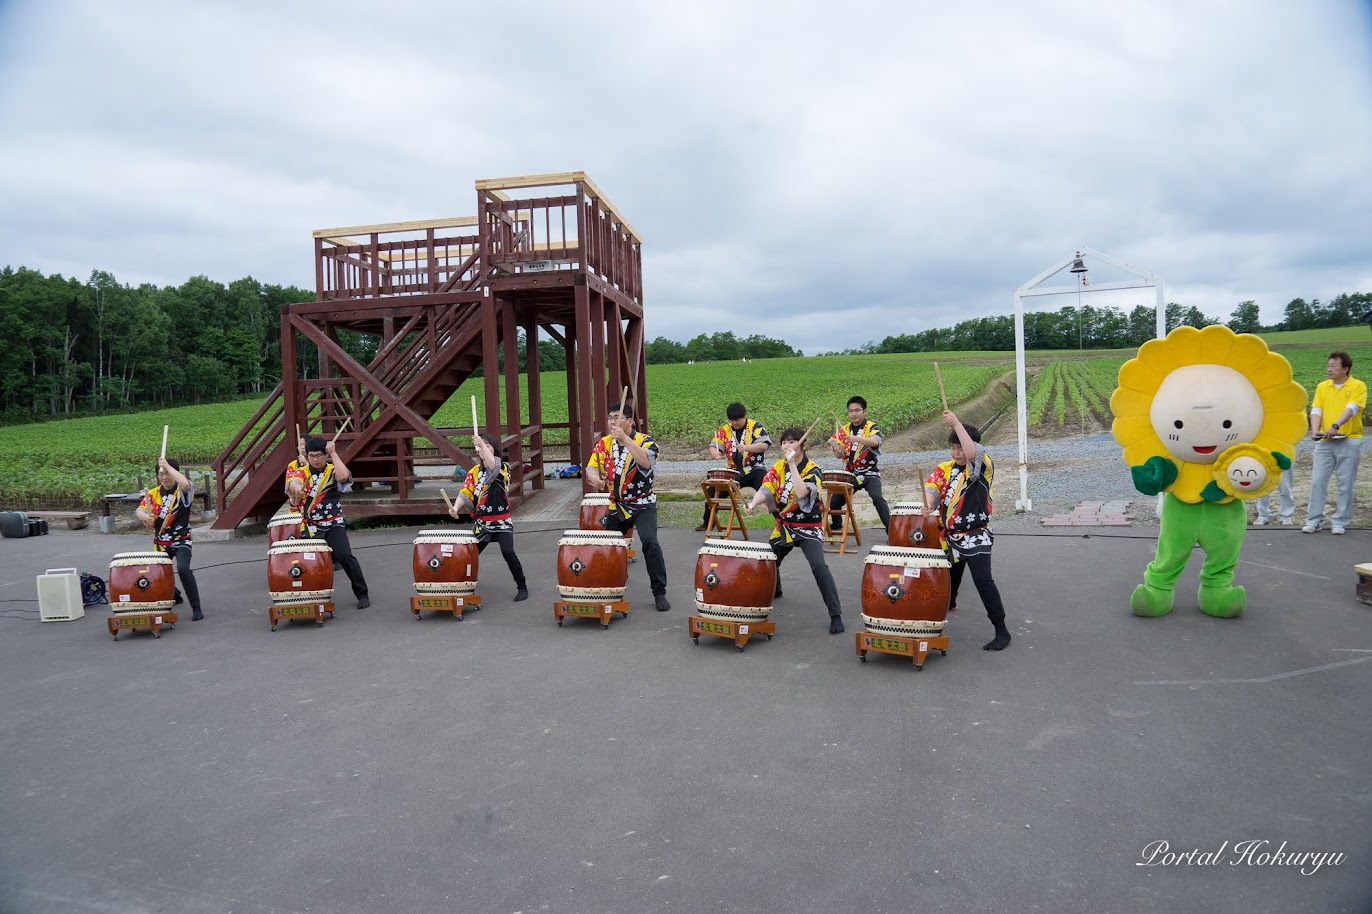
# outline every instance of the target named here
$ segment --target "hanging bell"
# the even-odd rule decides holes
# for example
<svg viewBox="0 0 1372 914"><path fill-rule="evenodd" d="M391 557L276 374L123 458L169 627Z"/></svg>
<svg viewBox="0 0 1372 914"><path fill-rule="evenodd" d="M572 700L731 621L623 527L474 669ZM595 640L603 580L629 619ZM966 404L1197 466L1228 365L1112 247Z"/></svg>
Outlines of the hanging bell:
<svg viewBox="0 0 1372 914"><path fill-rule="evenodd" d="M1084 263L1080 252L1077 252L1070 270L1071 273L1078 274L1088 272L1088 269Z"/></svg>

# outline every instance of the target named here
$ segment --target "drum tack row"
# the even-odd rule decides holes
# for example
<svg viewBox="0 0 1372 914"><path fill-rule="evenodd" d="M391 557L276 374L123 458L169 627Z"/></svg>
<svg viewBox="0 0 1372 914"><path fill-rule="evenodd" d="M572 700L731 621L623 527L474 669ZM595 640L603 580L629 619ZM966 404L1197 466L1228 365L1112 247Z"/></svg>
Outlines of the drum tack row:
<svg viewBox="0 0 1372 914"><path fill-rule="evenodd" d="M920 505L900 505L892 517L891 542L912 544L873 547L865 559L861 594L863 630L856 633L857 654L864 663L869 651L911 657L918 670L933 649L946 654L948 639L944 632L951 593L950 562L941 548L936 518L924 516ZM770 619L777 582L777 558L769 545L744 541L708 539L697 553L693 596L697 614L689 616L689 633L695 644L703 634L732 640L741 652L754 635L773 636L777 624ZM616 613L625 618L631 606L625 600L630 552L626 535L597 528L605 508L592 498L583 507L580 523L590 529L566 530L558 542L557 583L560 599L553 603L554 619L560 627L567 617L596 620L606 629ZM334 615L332 551L322 540L291 538L301 522L299 514L284 513L269 523L268 572L271 630L282 621L312 621L321 626ZM425 610L449 612L460 620L465 612L480 609L478 539L469 533L449 530L423 530L414 539L412 564L415 593L410 599L410 611L417 621ZM121 630L149 630L156 637L179 621L173 609L173 563L164 552L135 552L116 555L111 564L109 586L112 613L106 624L115 640Z"/></svg>

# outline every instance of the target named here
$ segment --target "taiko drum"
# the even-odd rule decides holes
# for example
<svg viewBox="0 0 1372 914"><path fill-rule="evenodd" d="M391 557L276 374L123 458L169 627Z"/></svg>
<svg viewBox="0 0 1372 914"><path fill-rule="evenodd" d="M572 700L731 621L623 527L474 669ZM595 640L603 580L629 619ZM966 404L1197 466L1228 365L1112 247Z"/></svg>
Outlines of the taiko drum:
<svg viewBox="0 0 1372 914"><path fill-rule="evenodd" d="M590 493L583 496L580 504L579 521L579 527L583 530L605 530L603 520L609 512L610 497L608 493Z"/></svg>
<svg viewBox="0 0 1372 914"><path fill-rule="evenodd" d="M334 577L331 548L321 540L307 538L281 541L268 547L268 585L273 602L277 604L330 600L333 594Z"/></svg>
<svg viewBox="0 0 1372 914"><path fill-rule="evenodd" d="M862 619L869 631L908 636L932 636L940 634L945 626L951 591L950 561L941 549L880 546L873 548L865 560L861 591Z"/></svg>
<svg viewBox="0 0 1372 914"><path fill-rule="evenodd" d="M416 592L423 594L469 594L475 592L478 580L479 558L477 538L470 533L444 530L422 530L417 535L413 545L413 573Z"/></svg>
<svg viewBox="0 0 1372 914"><path fill-rule="evenodd" d="M857 480L854 474L846 471L834 470L822 471L822 484L829 485L843 484L855 488Z"/></svg>
<svg viewBox="0 0 1372 914"><path fill-rule="evenodd" d="M729 468L711 468L707 470L706 476L707 480L713 481L732 482L737 483L740 478L740 474L737 469Z"/></svg>
<svg viewBox="0 0 1372 914"><path fill-rule="evenodd" d="M695 605L702 616L733 621L761 621L767 618L772 609L777 577L777 561L771 545L708 539L698 552L695 574Z"/></svg>
<svg viewBox="0 0 1372 914"><path fill-rule="evenodd" d="M302 514L297 511L283 511L272 517L268 524L269 545L278 542L290 539L300 534L300 528L302 520Z"/></svg>
<svg viewBox="0 0 1372 914"><path fill-rule="evenodd" d="M628 556L627 542L622 534L614 531L575 530L565 532L559 541L557 575L559 593L566 600L621 601L627 588Z"/></svg>
<svg viewBox="0 0 1372 914"><path fill-rule="evenodd" d="M892 506L888 531L888 541L890 546L931 549L940 548L941 540L937 515L933 513L926 515L923 502L900 502Z"/></svg>
<svg viewBox="0 0 1372 914"><path fill-rule="evenodd" d="M175 589L172 560L166 553L154 552L117 553L111 561L108 589L111 610L116 613L167 610L173 607Z"/></svg>

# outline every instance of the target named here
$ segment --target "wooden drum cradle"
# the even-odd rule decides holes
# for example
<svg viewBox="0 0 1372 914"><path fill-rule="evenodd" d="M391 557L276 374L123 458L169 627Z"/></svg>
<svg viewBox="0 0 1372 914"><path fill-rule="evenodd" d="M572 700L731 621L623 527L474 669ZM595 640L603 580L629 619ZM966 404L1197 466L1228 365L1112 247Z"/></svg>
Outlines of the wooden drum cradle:
<svg viewBox="0 0 1372 914"><path fill-rule="evenodd" d="M311 619L323 626L326 615L331 619L334 614L333 592L334 578L332 550L324 541L312 538L284 540L270 545L268 553L268 585L272 602L268 612L273 632L280 620Z"/></svg>
<svg viewBox="0 0 1372 914"><path fill-rule="evenodd" d="M694 603L700 614L689 616L689 631L693 641L698 644L700 633L731 639L739 651L743 651L752 635L763 634L770 641L775 631L775 623L768 618L772 608L777 578L777 559L770 545L709 538L698 552L695 574Z"/></svg>
<svg viewBox="0 0 1372 914"><path fill-rule="evenodd" d="M627 617L630 605L623 600L627 588L628 558L627 540L617 531L594 530L565 530L558 544L557 567L558 591L562 598L553 604L555 620L560 627L565 616L598 617L603 627L608 628L614 611Z"/></svg>
<svg viewBox="0 0 1372 914"><path fill-rule="evenodd" d="M892 506L888 531L888 543L892 546L909 548L940 549L941 539L937 514L925 514L924 502L899 502Z"/></svg>
<svg viewBox="0 0 1372 914"><path fill-rule="evenodd" d="M865 560L861 594L862 620L867 630L856 634L857 655L865 663L868 650L911 657L917 670L921 669L926 655L935 648L945 655L949 643L944 631L951 594L951 564L942 549L880 546L873 548Z"/></svg>
<svg viewBox="0 0 1372 914"><path fill-rule="evenodd" d="M163 626L174 627L179 617L172 610L175 594L174 569L171 557L162 551L118 553L111 560L108 584L108 591L111 615L107 620L107 630L117 641L119 630L147 629L158 639Z"/></svg>
<svg viewBox="0 0 1372 914"><path fill-rule="evenodd" d="M481 597L476 593L479 565L478 539L469 532L445 530L421 530L414 541L413 558L413 573L416 596L410 597L410 608L414 618L419 621L423 610L449 611L460 621L465 611L480 609Z"/></svg>
<svg viewBox="0 0 1372 914"><path fill-rule="evenodd" d="M579 518L579 529L584 530L601 531L605 530L604 520L609 513L610 497L608 493L589 493L584 495L580 503ZM632 545L633 531L631 530L623 534L628 548L627 557L632 561L637 555Z"/></svg>

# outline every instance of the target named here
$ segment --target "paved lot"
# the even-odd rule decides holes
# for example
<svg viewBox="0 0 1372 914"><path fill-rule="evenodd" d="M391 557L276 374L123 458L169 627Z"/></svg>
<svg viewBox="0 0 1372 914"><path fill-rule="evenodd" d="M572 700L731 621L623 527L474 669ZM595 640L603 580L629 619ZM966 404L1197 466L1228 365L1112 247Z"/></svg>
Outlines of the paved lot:
<svg viewBox="0 0 1372 914"><path fill-rule="evenodd" d="M504 564L488 550L482 579L487 608L464 621L409 618L411 529L354 533L374 598L370 610L343 609L329 624L267 627L263 539L197 545L196 561L208 619L153 638L105 634L103 606L72 623L38 623L32 578L48 566L103 571L112 552L143 548L144 539L66 533L0 543L0 665L3 790L0 794L0 909L7 912L816 911L1368 910L1372 903L1372 608L1355 601L1352 563L1372 558L1372 534L1302 536L1290 528L1250 531L1241 575L1251 602L1241 621L1214 621L1194 609L1195 566L1183 580L1177 611L1158 621L1132 618L1125 602L1152 550L1146 535L1002 535L995 552L1015 641L1003 654L980 650L991 630L970 586L949 628L953 647L917 673L908 661L879 655L860 665L851 634L831 637L809 571L797 555L786 562L777 636L738 653L728 642L686 636L697 534L665 530L673 611L653 613L642 561L630 567L632 614L606 631L587 621L553 625L555 529L523 526L517 544L531 578L532 599L516 606ZM1309 875L1238 847L1254 839L1270 850L1342 852L1344 861ZM860 556L831 557L850 631L858 627ZM1142 867L1144 848L1162 840L1174 851L1219 851L1214 860Z"/></svg>

